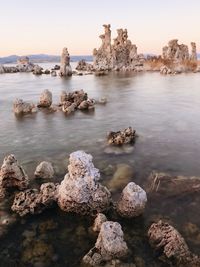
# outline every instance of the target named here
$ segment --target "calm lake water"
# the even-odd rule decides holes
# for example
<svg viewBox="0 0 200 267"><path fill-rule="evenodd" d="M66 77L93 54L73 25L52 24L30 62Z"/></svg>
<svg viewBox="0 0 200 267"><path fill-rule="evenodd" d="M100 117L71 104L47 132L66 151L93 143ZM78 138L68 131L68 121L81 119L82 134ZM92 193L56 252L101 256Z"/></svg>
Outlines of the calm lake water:
<svg viewBox="0 0 200 267"><path fill-rule="evenodd" d="M52 162L56 171L56 181L61 181L67 170L67 161L70 153L77 150L84 150L93 155L94 163L102 172L102 183L108 183L113 176L103 171L110 165L115 166L120 163L128 164L135 170L132 180L144 187L148 175L154 170L177 175L200 176L200 166L199 162L200 146L200 74L183 74L175 76L163 76L158 73L111 73L107 76L97 77L92 75L76 76L65 79L48 75L37 76L27 73L17 73L0 75L0 163L8 153L14 153L32 179L35 168L40 161L47 160ZM80 266L80 260L89 249L94 245L96 237L89 228L92 222L90 219L72 215L68 215L55 208L40 215L20 220L1 241L0 250L0 260L4 265L15 266ZM196 225L200 229L200 198L193 195L183 199L168 200L164 203L157 201L148 204L147 209L143 217L135 220L121 220L126 239L131 250L133 258L144 258L146 266L165 266L156 261L155 256L148 246L146 232L153 218L167 218L183 235L192 250L200 255L200 230L198 239L184 233L185 226L188 222ZM17 98L37 103L40 93L45 89L49 89L53 94L53 102L58 104L60 94L62 90L72 91L78 89L84 89L91 98L98 99L105 96L109 102L105 105L97 105L94 112L85 113L77 111L74 115L66 116L61 112L51 113L43 112L17 119L12 111L12 103ZM127 148L127 153L106 147L106 132L123 129L131 125L137 131L138 137L133 149ZM32 234L31 241L26 237ZM41 228L45 221L47 226ZM117 195L122 188L118 187ZM35 256L40 259L33 260Z"/></svg>

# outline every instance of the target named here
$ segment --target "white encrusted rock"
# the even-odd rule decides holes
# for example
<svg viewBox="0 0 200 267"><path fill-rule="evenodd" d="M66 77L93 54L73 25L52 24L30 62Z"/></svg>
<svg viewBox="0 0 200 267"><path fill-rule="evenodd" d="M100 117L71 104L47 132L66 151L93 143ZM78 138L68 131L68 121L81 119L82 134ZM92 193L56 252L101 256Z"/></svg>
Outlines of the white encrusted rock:
<svg viewBox="0 0 200 267"><path fill-rule="evenodd" d="M139 186L134 183L135 182L130 182L123 190L119 200L116 207L117 208L117 212L123 217L131 218L132 217L136 217L142 214L144 211L147 200L147 196L145 191Z"/></svg>
<svg viewBox="0 0 200 267"><path fill-rule="evenodd" d="M45 90L44 90L40 96L39 103L38 102L38 107L40 107L47 108L51 106L52 102L52 93L47 89Z"/></svg>
<svg viewBox="0 0 200 267"><path fill-rule="evenodd" d="M6 189L11 188L16 188L20 190L26 189L28 185L29 181L29 179L27 175L23 169L19 164L17 160L14 155L10 154L4 158L3 165L1 166L0 173L0 196L3 197L4 197Z"/></svg>
<svg viewBox="0 0 200 267"><path fill-rule="evenodd" d="M34 172L35 177L40 178L48 179L53 178L54 174L54 170L52 164L50 162L44 161L40 163L36 168L35 173Z"/></svg>
<svg viewBox="0 0 200 267"><path fill-rule="evenodd" d="M98 266L103 262L108 262L114 259L119 259L124 257L127 256L128 252L128 248L126 243L124 240L124 235L120 224L116 222L108 221L103 223L102 223L100 231L94 248L93 248L84 256L83 261L87 264L91 265L92 266Z"/></svg>
<svg viewBox="0 0 200 267"><path fill-rule="evenodd" d="M92 160L92 156L89 154L87 154L83 151L77 151L70 154L69 164L68 169L69 173L66 174L58 189L58 204L62 210L69 212L73 212L83 214L94 214L108 209L110 205L111 201L111 195L107 188L101 185L98 181L100 177L99 170L94 167Z"/></svg>
<svg viewBox="0 0 200 267"><path fill-rule="evenodd" d="M62 52L61 59L60 73L58 74L62 77L63 76L71 76L72 74L72 69L70 65L70 57L68 51L69 50L65 47Z"/></svg>

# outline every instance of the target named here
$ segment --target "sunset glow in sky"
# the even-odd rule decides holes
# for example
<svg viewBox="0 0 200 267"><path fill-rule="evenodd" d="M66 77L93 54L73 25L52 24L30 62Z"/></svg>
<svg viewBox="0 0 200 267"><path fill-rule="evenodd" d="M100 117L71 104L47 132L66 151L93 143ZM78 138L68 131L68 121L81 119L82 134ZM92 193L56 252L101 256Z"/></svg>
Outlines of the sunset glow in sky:
<svg viewBox="0 0 200 267"><path fill-rule="evenodd" d="M69 51L71 55L87 55L92 54L93 48L98 47L101 42L98 36L103 33L103 29L102 24L106 24L110 23L112 28L112 38L116 38L116 29L121 28L127 28L130 40L137 45L139 53L153 53L160 54L163 46L167 44L168 40L175 38L179 39L179 43L184 43L189 45L191 41L196 41L198 51L200 51L200 0L129 0L117 1L119 0L103 0L99 1L93 0L36 0L32 1L24 0L0 0L0 57L15 54L20 55L44 53L59 55L64 46L68 47Z"/></svg>

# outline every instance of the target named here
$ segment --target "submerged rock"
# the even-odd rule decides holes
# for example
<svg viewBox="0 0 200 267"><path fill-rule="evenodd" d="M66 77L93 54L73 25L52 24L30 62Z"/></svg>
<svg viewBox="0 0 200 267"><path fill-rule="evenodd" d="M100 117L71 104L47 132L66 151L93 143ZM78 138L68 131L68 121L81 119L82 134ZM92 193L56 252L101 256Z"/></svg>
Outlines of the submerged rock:
<svg viewBox="0 0 200 267"><path fill-rule="evenodd" d="M93 248L84 256L83 261L91 266L98 266L102 263L109 262L113 260L114 259L119 259L124 257L127 256L128 252L128 248L126 243L124 240L124 235L120 224L116 222L108 221L103 223L102 223L100 231L94 248Z"/></svg>
<svg viewBox="0 0 200 267"><path fill-rule="evenodd" d="M184 239L178 231L172 226L171 225L160 220L158 223L153 223L150 228L148 232L149 241L152 247L162 252L166 258L170 260L174 263L175 263L175 266L187 267L191 266L192 267L199 267L200 265L200 258L195 255L191 253Z"/></svg>
<svg viewBox="0 0 200 267"><path fill-rule="evenodd" d="M21 99L16 99L13 104L13 110L16 115L25 115L30 113L34 113L37 112L37 108L36 107L33 103L25 102Z"/></svg>
<svg viewBox="0 0 200 267"><path fill-rule="evenodd" d="M45 108L47 108L51 106L52 102L52 93L47 89L45 90L44 90L40 96L39 103L38 102L38 107Z"/></svg>
<svg viewBox="0 0 200 267"><path fill-rule="evenodd" d="M20 190L26 189L28 185L29 181L29 179L27 175L23 169L19 164L17 160L14 155L10 154L4 158L3 165L1 166L0 173L0 197L4 197L5 193L5 191L9 188L16 188Z"/></svg>
<svg viewBox="0 0 200 267"><path fill-rule="evenodd" d="M117 168L112 178L108 183L108 187L113 191L115 191L121 189L127 185L133 177L134 172L132 167L130 165L123 163L119 164L117 164Z"/></svg>
<svg viewBox="0 0 200 267"><path fill-rule="evenodd" d="M95 219L93 227L93 231L96 232L100 232L101 226L104 222L108 221L106 216L102 213L98 213Z"/></svg>
<svg viewBox="0 0 200 267"><path fill-rule="evenodd" d="M44 161L40 163L36 168L35 173L34 172L35 177L40 178L48 179L53 178L54 174L54 170L52 164L49 162Z"/></svg>
<svg viewBox="0 0 200 267"><path fill-rule="evenodd" d="M147 192L152 195L154 196L163 197L184 196L191 193L200 192L200 177L194 177L196 176L191 177L181 176L174 176L167 173L155 172L154 170L150 175L147 180L147 183L145 187Z"/></svg>
<svg viewBox="0 0 200 267"><path fill-rule="evenodd" d="M61 60L60 73L59 73L61 77L64 76L71 76L72 74L72 69L70 65L70 57L68 51L68 49L67 48L63 48L62 54L61 56Z"/></svg>
<svg viewBox="0 0 200 267"><path fill-rule="evenodd" d="M110 193L107 188L101 185L98 181L100 177L99 170L94 167L92 160L92 156L89 154L87 154L83 151L77 151L70 154L68 170L70 172L66 174L58 189L58 204L62 210L69 212L73 212L83 214L94 214L108 209L110 205L111 201L111 197Z"/></svg>
<svg viewBox="0 0 200 267"><path fill-rule="evenodd" d="M144 212L147 200L147 196L145 191L139 186L137 185L133 182L131 182L124 188L121 195L116 207L117 208L117 212L123 217L125 217L129 218L136 217L140 215Z"/></svg>
<svg viewBox="0 0 200 267"><path fill-rule="evenodd" d="M14 200L13 204L11 208L14 212L18 213L21 217L27 214L38 214L48 207L50 207L57 199L57 187L58 186L53 183L45 183L41 185L40 190L40 191L36 189L28 189L22 192L17 193Z"/></svg>
<svg viewBox="0 0 200 267"><path fill-rule="evenodd" d="M129 127L124 130L125 131L109 132L107 137L108 143L108 144L117 145L129 144L134 142L136 137L136 131L131 128L133 127Z"/></svg>

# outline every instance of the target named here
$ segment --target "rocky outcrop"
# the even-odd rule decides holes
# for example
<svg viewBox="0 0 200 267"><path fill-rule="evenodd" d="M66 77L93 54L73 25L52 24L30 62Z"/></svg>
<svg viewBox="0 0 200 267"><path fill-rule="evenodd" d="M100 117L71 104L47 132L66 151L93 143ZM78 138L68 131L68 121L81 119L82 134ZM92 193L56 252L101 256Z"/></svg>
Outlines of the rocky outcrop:
<svg viewBox="0 0 200 267"><path fill-rule="evenodd" d="M131 128L133 127L129 127L124 130L125 131L109 132L107 138L108 144L114 145L118 145L129 144L134 142L136 137L136 131Z"/></svg>
<svg viewBox="0 0 200 267"><path fill-rule="evenodd" d="M94 167L92 160L92 156L89 154L87 154L83 151L77 151L70 154L68 170L70 172L66 174L58 189L58 204L62 210L69 212L73 212L81 214L93 214L101 212L108 209L110 206L111 201L111 197L110 193L106 187L102 186L99 182L100 175L99 170Z"/></svg>
<svg viewBox="0 0 200 267"><path fill-rule="evenodd" d="M20 190L26 189L28 185L29 181L29 179L23 168L20 166L17 160L14 155L10 154L4 158L3 165L1 166L0 173L0 197L4 197L5 195L6 190L9 188L16 188Z"/></svg>
<svg viewBox="0 0 200 267"><path fill-rule="evenodd" d="M45 183L41 185L40 190L40 191L36 189L28 189L22 192L17 193L14 200L13 204L11 208L14 212L18 213L20 216L24 216L28 214L38 214L42 212L45 209L52 206L52 205L57 199L57 187L58 186L53 183Z"/></svg>
<svg viewBox="0 0 200 267"><path fill-rule="evenodd" d="M62 54L61 56L61 60L60 73L59 73L61 77L64 76L71 76L72 74L72 69L70 65L70 57L68 51L68 49L67 48L63 48Z"/></svg>
<svg viewBox="0 0 200 267"><path fill-rule="evenodd" d="M165 65L163 65L160 69L160 73L165 75L170 74L172 74L172 70L168 67Z"/></svg>
<svg viewBox="0 0 200 267"><path fill-rule="evenodd" d="M137 48L129 39L128 41L128 36L127 29L123 30L124 29L118 29L117 32L118 36L114 39L114 43L111 45L111 33L110 24L106 25L103 25L104 29L104 34L99 36L102 41L102 43L99 49L94 49L93 53L94 59L94 69L97 70L114 70L112 69L119 70L121 69L126 70L132 70L136 69L137 65L143 64L144 56L138 56L137 52Z"/></svg>
<svg viewBox="0 0 200 267"><path fill-rule="evenodd" d="M146 193L141 187L137 185L133 182L130 182L123 190L119 200L116 207L118 213L123 217L125 217L129 218L136 217L140 215L144 212L147 201L147 197Z"/></svg>
<svg viewBox="0 0 200 267"><path fill-rule="evenodd" d="M81 71L85 71L90 72L94 71L94 69L93 65L88 63L83 59L79 61L76 67L76 70Z"/></svg>
<svg viewBox="0 0 200 267"><path fill-rule="evenodd" d="M196 267L200 266L200 258L191 253L184 239L178 231L172 226L171 225L160 220L158 223L153 223L150 228L148 232L149 241L151 245L154 249L159 251L163 253L166 258L172 261L175 265L172 266L190 267L188 266Z"/></svg>
<svg viewBox="0 0 200 267"><path fill-rule="evenodd" d="M106 216L102 213L98 213L95 219L93 227L93 231L96 232L100 232L101 228L101 226L104 222L108 221Z"/></svg>
<svg viewBox="0 0 200 267"><path fill-rule="evenodd" d="M37 108L36 107L33 103L25 102L21 99L16 99L13 104L13 110L16 115L25 115L30 113L34 113L37 112Z"/></svg>
<svg viewBox="0 0 200 267"><path fill-rule="evenodd" d="M108 221L103 223L102 223L100 231L94 248L93 248L84 256L83 261L85 263L90 265L91 266L98 266L102 264L103 263L112 261L113 259L117 259L124 258L128 253L128 248L126 243L124 240L124 235L120 224L116 222Z"/></svg>
<svg viewBox="0 0 200 267"><path fill-rule="evenodd" d="M0 65L0 74L4 74L5 73L5 69L3 65Z"/></svg>
<svg viewBox="0 0 200 267"><path fill-rule="evenodd" d="M53 178L54 174L54 170L52 164L50 162L44 161L42 162L37 166L34 174L36 178L40 178L49 179Z"/></svg>
<svg viewBox="0 0 200 267"><path fill-rule="evenodd" d="M20 57L17 61L17 66L16 66L20 73L21 72L32 72L34 70L34 66L36 66L32 63L31 63L28 57Z"/></svg>
<svg viewBox="0 0 200 267"><path fill-rule="evenodd" d="M38 102L38 107L43 108L49 108L51 106L52 102L52 93L47 89L45 90L44 90L40 96L39 103Z"/></svg>

